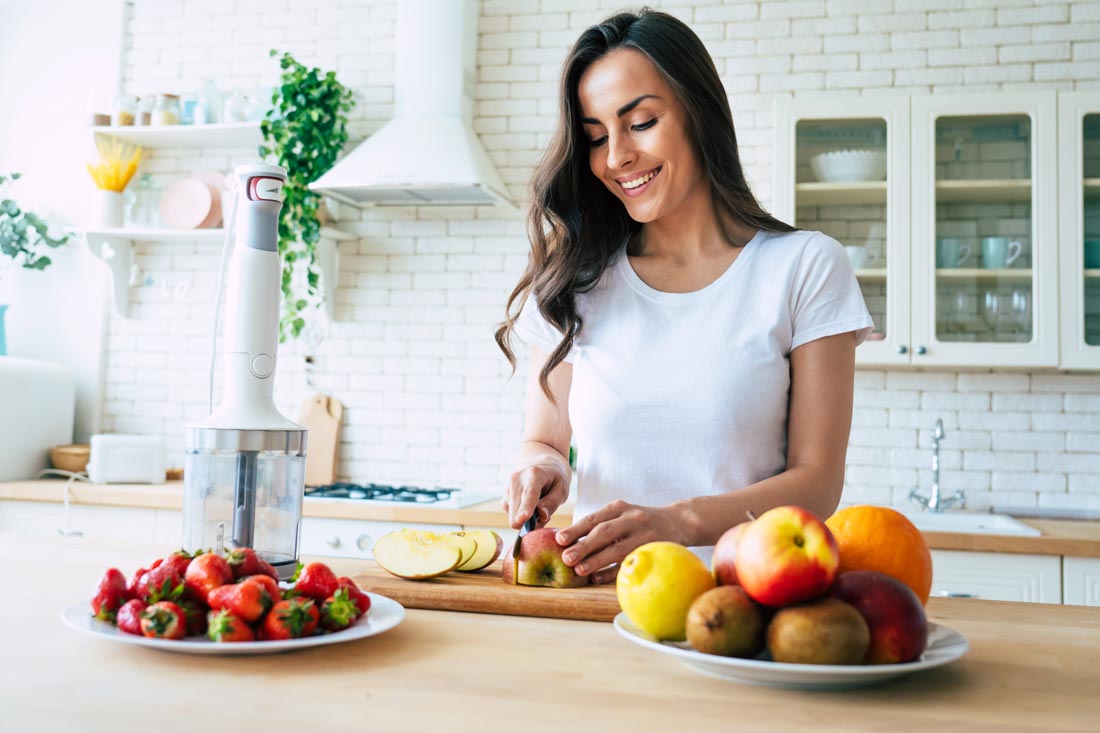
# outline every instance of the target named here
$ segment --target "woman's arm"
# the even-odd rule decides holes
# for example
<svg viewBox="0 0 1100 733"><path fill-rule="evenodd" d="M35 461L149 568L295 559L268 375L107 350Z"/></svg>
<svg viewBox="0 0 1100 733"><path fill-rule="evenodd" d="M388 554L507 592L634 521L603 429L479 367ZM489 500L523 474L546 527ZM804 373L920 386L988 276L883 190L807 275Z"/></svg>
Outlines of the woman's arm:
<svg viewBox="0 0 1100 733"><path fill-rule="evenodd" d="M526 388L524 441L517 452L516 466L502 500L502 507L509 517L509 522L513 528L519 528L538 508L539 514L538 526L544 526L559 506L567 500L571 479L568 457L571 434L568 411L568 402L571 385L572 364L562 361L549 374L549 387L557 403L548 398L539 384L539 376L548 357L547 353L532 346L530 371Z"/></svg>
<svg viewBox="0 0 1100 733"><path fill-rule="evenodd" d="M615 501L557 533L560 545L578 544L564 555L566 561L585 575L621 561L633 549L650 541L669 540L688 545L713 545L724 531L747 519L747 510L758 516L770 508L796 503L825 519L835 510L841 495L853 404L855 339L851 332L814 340L795 349L790 356L791 383L788 416L787 468L784 472L746 487L718 495L696 497L655 509ZM613 570L596 576L596 583L613 577Z"/></svg>

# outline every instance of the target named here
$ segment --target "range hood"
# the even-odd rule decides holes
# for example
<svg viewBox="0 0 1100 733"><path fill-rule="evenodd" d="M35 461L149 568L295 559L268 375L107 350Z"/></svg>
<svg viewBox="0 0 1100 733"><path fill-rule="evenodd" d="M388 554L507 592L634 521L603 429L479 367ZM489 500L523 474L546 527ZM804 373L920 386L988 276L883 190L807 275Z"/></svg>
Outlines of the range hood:
<svg viewBox="0 0 1100 733"><path fill-rule="evenodd" d="M396 3L395 117L309 186L312 190L354 206L499 205L513 207L506 187L473 129L473 94L475 85L478 11L476 0L401 0Z"/></svg>

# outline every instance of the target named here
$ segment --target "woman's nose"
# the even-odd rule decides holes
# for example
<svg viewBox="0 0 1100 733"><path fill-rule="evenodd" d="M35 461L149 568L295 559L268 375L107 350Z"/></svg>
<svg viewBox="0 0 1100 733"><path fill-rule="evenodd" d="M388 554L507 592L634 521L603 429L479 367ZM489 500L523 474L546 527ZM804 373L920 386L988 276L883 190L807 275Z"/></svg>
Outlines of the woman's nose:
<svg viewBox="0 0 1100 733"><path fill-rule="evenodd" d="M608 139L608 154L607 163L608 167L614 170L622 170L628 167L634 163L637 157L633 144L629 136L615 135L610 135Z"/></svg>

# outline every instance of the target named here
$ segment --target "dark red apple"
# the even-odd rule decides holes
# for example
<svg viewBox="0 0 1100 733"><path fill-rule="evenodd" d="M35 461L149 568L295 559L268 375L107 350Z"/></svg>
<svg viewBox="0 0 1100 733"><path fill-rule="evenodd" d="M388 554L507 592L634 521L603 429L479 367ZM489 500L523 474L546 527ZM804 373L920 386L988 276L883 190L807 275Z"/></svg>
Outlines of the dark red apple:
<svg viewBox="0 0 1100 733"><path fill-rule="evenodd" d="M749 522L742 522L723 533L715 545L712 557L712 571L718 585L740 585L735 566L735 560L737 552L737 543L745 529L749 526Z"/></svg>
<svg viewBox="0 0 1100 733"><path fill-rule="evenodd" d="M546 586L560 588L584 586L590 584L590 577L577 574L573 567L566 564L562 558L562 554L566 548L558 544L556 538L556 529L545 527L528 532L521 540L518 562L513 558L510 545L502 555L502 578L505 583L532 586Z"/></svg>
<svg viewBox="0 0 1100 733"><path fill-rule="evenodd" d="M886 574L874 571L848 571L840 574L830 591L830 595L852 605L863 617L869 629L871 640L864 663L871 664L885 664L911 662L919 658L927 646L928 626L924 609L915 593L904 583Z"/></svg>

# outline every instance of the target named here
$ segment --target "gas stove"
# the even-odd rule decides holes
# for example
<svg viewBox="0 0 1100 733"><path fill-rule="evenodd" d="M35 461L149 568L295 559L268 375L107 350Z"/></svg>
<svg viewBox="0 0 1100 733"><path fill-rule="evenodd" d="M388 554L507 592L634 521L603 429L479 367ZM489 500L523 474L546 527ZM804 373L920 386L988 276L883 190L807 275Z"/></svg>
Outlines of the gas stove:
<svg viewBox="0 0 1100 733"><path fill-rule="evenodd" d="M350 500L373 503L393 504L398 503L428 505L438 508L462 508L482 503L497 497L499 495L468 492L457 488L441 487L427 488L407 485L399 486L372 483L362 484L338 482L327 486L305 487L305 497L313 499L336 500Z"/></svg>

